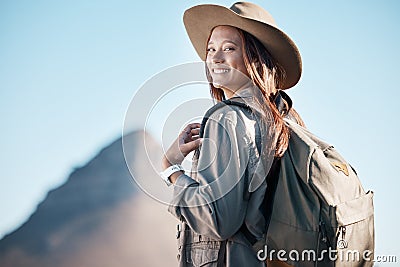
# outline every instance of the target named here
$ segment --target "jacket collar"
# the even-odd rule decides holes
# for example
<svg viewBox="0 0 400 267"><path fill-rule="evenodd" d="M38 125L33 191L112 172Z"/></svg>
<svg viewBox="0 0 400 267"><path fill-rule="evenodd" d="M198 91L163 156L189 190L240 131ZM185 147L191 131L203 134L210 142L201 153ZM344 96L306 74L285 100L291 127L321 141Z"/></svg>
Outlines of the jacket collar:
<svg viewBox="0 0 400 267"><path fill-rule="evenodd" d="M293 103L291 99L284 91L280 90L279 89L277 93L276 93L274 101L277 108L280 113L285 116L286 115L287 115L292 107Z"/></svg>
<svg viewBox="0 0 400 267"><path fill-rule="evenodd" d="M257 103L256 99L262 99L263 95L257 87L253 86L254 87L248 87L238 90L235 95L230 99L235 100L239 98L242 98L246 104L255 109L261 111L260 107L257 107ZM271 101L274 101L277 108L279 112L283 115L287 115L292 107L293 102L289 96L282 90L278 90L276 94L271 97Z"/></svg>

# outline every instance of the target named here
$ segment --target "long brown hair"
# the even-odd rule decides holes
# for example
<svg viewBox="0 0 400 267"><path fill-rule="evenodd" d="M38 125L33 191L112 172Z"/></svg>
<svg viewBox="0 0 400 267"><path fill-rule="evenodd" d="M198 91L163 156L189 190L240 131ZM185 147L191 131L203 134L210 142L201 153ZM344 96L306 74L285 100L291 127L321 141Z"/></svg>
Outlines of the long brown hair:
<svg viewBox="0 0 400 267"><path fill-rule="evenodd" d="M285 71L273 58L268 51L257 38L247 32L240 29L238 29L242 42L242 48L244 61L249 77L261 92L264 97L258 100L264 109L266 115L263 119L274 122L274 127L273 139L276 146L275 153L275 157L282 157L287 148L290 134L288 128L285 124L283 118L283 114L281 114L274 103L274 99L279 88L281 88L285 80ZM210 84L210 91L213 98L218 101L222 101L225 97L222 89L214 87L211 81ZM300 125L304 126L304 123L296 111L293 108L289 110L290 115L294 117ZM206 66L206 73L210 80L211 77L208 68Z"/></svg>

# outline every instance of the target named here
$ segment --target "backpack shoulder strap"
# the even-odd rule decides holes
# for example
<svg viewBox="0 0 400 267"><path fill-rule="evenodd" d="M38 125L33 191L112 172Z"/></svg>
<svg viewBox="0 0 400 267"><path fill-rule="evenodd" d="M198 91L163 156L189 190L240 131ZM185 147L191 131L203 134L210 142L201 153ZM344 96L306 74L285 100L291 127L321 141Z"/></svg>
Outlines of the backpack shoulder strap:
<svg viewBox="0 0 400 267"><path fill-rule="evenodd" d="M219 102L213 106L207 111L202 120L200 129L199 136L202 137L204 136L204 129L206 124L208 120L214 112L215 112L221 108L226 106L229 105L237 106L247 110L252 111L251 107L248 105L244 103L236 101L233 101L229 99L228 100L224 100L220 102Z"/></svg>

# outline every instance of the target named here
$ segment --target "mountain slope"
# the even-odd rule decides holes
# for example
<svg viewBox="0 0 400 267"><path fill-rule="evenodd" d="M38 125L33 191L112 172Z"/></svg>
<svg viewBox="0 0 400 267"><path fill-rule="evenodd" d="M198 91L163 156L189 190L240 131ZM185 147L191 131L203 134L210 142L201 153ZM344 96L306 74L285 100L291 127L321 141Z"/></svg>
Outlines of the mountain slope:
<svg viewBox="0 0 400 267"><path fill-rule="evenodd" d="M176 266L176 253L174 235L176 221L167 211L166 207L143 193L133 181L123 157L121 139L119 139L103 149L84 166L73 171L67 180L65 184L49 192L44 201L38 205L37 209L23 225L0 240L0 267L28 266ZM151 137L142 131L138 131L124 137L125 147L129 149L129 161L135 177L144 177L150 181L150 185L160 189L162 182L151 166L151 162L156 166L160 165L161 148ZM146 151L143 145L143 139L146 139ZM144 156L150 154L150 160Z"/></svg>

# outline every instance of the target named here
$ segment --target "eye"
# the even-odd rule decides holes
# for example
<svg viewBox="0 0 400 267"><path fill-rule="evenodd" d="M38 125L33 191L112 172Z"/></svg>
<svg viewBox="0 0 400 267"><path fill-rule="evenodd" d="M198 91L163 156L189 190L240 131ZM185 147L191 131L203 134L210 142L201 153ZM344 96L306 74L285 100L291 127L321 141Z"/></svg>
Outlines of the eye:
<svg viewBox="0 0 400 267"><path fill-rule="evenodd" d="M213 48L207 48L207 50L205 51L210 52L214 52L216 50Z"/></svg>
<svg viewBox="0 0 400 267"><path fill-rule="evenodd" d="M233 51L236 49L233 47L228 47L224 48L224 51Z"/></svg>

